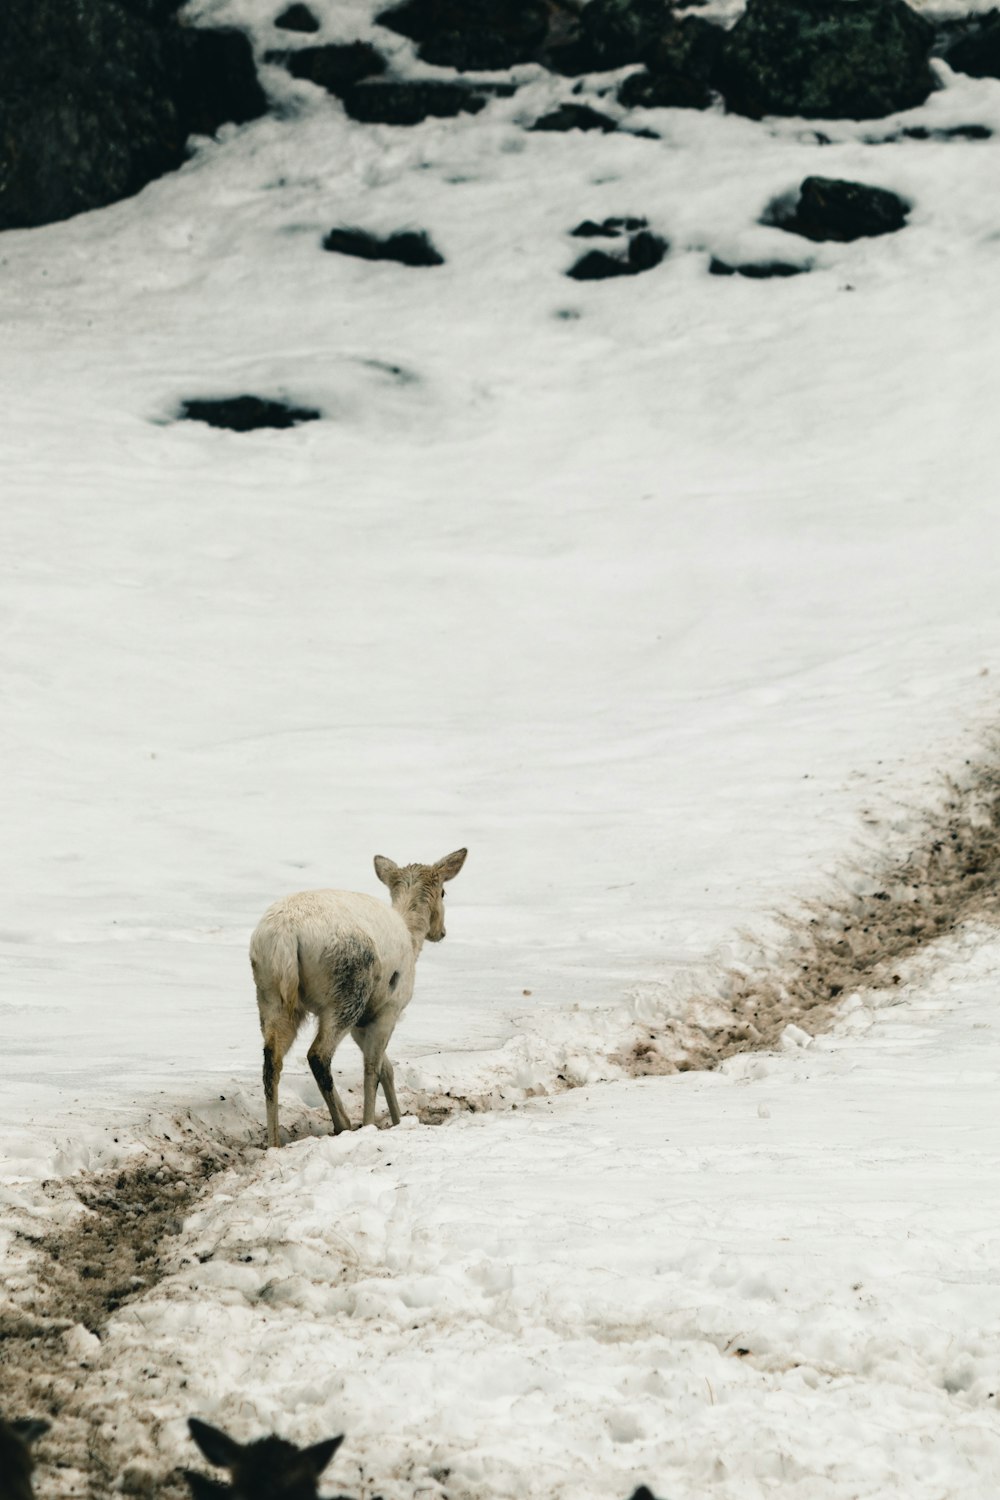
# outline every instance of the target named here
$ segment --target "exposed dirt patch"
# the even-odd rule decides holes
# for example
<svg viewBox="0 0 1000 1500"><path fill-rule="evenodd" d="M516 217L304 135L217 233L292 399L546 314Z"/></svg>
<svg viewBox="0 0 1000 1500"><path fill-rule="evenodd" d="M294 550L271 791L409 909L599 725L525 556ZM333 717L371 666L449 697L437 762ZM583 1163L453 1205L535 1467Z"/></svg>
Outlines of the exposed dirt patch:
<svg viewBox="0 0 1000 1500"><path fill-rule="evenodd" d="M197 1143L171 1156L151 1156L135 1165L44 1185L45 1195L54 1210L52 1221L29 1219L16 1230L18 1241L31 1251L29 1274L12 1278L5 1289L0 1314L0 1410L13 1415L49 1416L52 1430L37 1445L36 1489L38 1494L102 1500L122 1486L120 1462L87 1413L87 1370L108 1320L117 1309L140 1296L161 1278L169 1238L180 1230L183 1219L217 1173L237 1160L237 1145ZM175 1484L157 1492L164 1497L185 1492Z"/></svg>
<svg viewBox="0 0 1000 1500"><path fill-rule="evenodd" d="M647 1028L619 1058L633 1076L712 1068L734 1053L775 1047L789 1024L815 1035L830 1025L847 996L889 988L903 981L901 969L968 922L1000 920L1000 756L969 767L965 779L947 782L941 806L918 815L908 848L900 854L859 859L833 892L780 919L786 938L780 950L763 953L756 963L726 972L717 993L706 995L700 1006L712 1019L699 1026L684 1018L659 1029Z"/></svg>

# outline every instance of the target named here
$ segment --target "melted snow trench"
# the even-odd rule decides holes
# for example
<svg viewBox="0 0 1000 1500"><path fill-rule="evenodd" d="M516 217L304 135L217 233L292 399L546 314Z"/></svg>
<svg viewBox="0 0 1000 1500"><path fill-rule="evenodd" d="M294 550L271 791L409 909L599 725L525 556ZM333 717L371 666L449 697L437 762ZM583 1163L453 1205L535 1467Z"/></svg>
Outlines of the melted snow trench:
<svg viewBox="0 0 1000 1500"><path fill-rule="evenodd" d="M902 982L901 968L971 921L996 922L1000 904L1000 746L987 759L967 766L965 777L946 781L940 804L915 815L903 852L859 857L834 889L779 919L784 941L755 960L718 976L706 993L693 994L688 1015L658 1028L646 1028L619 1057L633 1076L712 1068L738 1052L774 1048L790 1025L814 1035L831 1025L846 1000L861 993L887 989Z"/></svg>
<svg viewBox="0 0 1000 1500"><path fill-rule="evenodd" d="M53 1426L37 1449L40 1493L94 1499L116 1492L146 1493L146 1478L120 1473L120 1459L102 1438L88 1395L87 1358L117 1308L137 1301L164 1276L172 1236L219 1172L258 1154L259 1123L248 1116L240 1130L225 1133L188 1115L175 1121L174 1132L142 1141L139 1164L44 1185L54 1215L41 1219L27 1210L15 1229L23 1256L0 1301L0 1411L12 1415L46 1415ZM737 1052L774 1048L789 1025L815 1034L831 1024L848 996L900 983L899 968L969 921L996 921L1000 903L1000 749L989 761L970 766L962 782L948 782L940 806L917 815L905 853L856 862L837 889L782 920L784 943L755 962L719 975L707 991L694 992L688 1013L659 1027L639 1026L616 1056L624 1073L634 1076L713 1068ZM460 1112L511 1107L494 1094L429 1093L409 1104L423 1124L437 1124ZM157 1482L156 1493L168 1500L188 1493L176 1469ZM324 1130L318 1116L292 1133L298 1135ZM562 1075L552 1079L551 1093L574 1086Z"/></svg>

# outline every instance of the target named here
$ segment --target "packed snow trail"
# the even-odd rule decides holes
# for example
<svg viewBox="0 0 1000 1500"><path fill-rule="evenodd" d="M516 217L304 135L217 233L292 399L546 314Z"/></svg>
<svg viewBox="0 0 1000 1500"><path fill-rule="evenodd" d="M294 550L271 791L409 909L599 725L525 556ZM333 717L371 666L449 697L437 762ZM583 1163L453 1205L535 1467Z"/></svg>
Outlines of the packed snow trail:
<svg viewBox="0 0 1000 1500"><path fill-rule="evenodd" d="M74 1410L93 1426L98 1449L138 1493L192 1457L184 1419L193 1412L246 1438L273 1428L302 1442L344 1430L335 1479L340 1491L397 1500L624 1496L641 1480L671 1500L757 1500L777 1492L799 1500L854 1500L860 1494L911 1500L989 1500L1000 1461L996 1382L1000 1344L1000 1216L991 1187L1000 1164L993 1095L1000 1039L993 995L1000 972L1000 941L970 930L933 981L856 1004L834 1034L731 1060L718 1071L583 1090L502 1113L457 1116L440 1130L418 1125L301 1141L278 1152L254 1153L219 1179L169 1247L166 1279L113 1315L99 1343L71 1330L83 1385ZM63 1476L47 1471L54 1495L77 1493ZM40 1455L58 1455L58 1434Z"/></svg>

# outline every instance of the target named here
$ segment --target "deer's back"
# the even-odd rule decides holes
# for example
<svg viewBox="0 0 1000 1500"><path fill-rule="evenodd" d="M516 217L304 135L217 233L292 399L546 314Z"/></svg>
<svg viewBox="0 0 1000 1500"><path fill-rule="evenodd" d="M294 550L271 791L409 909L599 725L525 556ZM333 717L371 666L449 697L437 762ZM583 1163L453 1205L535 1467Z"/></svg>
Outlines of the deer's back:
<svg viewBox="0 0 1000 1500"><path fill-rule="evenodd" d="M391 906L367 894L337 890L311 890L282 898L267 909L251 939L251 958L259 964L278 943L294 942L297 952L301 1003L309 1010L324 1009L341 994L346 998L360 987L369 989L380 1010L391 1000L394 1009L402 1009L413 993L414 959L412 940L404 921Z"/></svg>

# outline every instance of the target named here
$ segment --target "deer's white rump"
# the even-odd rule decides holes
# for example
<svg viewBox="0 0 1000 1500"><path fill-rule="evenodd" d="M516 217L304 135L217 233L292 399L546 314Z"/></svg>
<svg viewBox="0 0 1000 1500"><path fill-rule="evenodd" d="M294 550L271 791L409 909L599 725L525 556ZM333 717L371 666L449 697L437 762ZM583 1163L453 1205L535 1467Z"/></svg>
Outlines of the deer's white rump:
<svg viewBox="0 0 1000 1500"><path fill-rule="evenodd" d="M398 866L381 856L375 858L376 874L390 888L391 907L363 894L336 890L305 891L281 899L268 908L251 937L250 954L264 1044L263 1073L269 1145L278 1146L278 1085L284 1057L307 1014L317 1017L317 1031L308 1053L310 1067L330 1112L335 1134L351 1126L333 1083L330 1065L335 1049L350 1030L364 1056L364 1124L373 1124L377 1086L381 1083L393 1125L400 1122L392 1066L385 1052L397 1020L413 994L416 959L425 940L440 941L444 936L443 885L459 872L467 853L463 848L433 865Z"/></svg>

